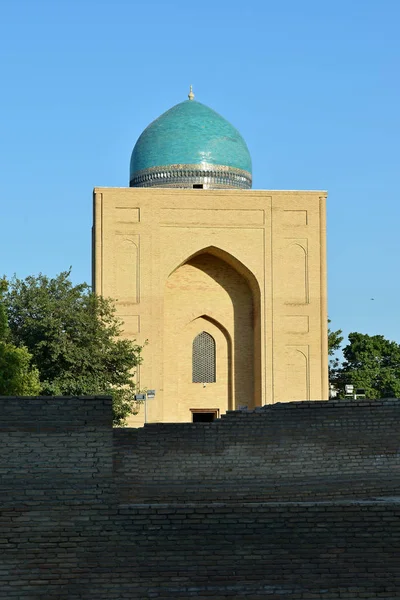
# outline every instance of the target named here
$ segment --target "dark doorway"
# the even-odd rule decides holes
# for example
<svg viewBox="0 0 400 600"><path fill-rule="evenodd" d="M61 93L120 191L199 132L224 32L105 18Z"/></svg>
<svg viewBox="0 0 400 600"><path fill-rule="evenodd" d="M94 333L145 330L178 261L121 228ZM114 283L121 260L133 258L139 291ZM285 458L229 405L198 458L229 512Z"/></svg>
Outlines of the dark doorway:
<svg viewBox="0 0 400 600"><path fill-rule="evenodd" d="M211 422L215 419L218 418L218 409L193 409L191 410L192 414L192 418L194 423L199 422Z"/></svg>

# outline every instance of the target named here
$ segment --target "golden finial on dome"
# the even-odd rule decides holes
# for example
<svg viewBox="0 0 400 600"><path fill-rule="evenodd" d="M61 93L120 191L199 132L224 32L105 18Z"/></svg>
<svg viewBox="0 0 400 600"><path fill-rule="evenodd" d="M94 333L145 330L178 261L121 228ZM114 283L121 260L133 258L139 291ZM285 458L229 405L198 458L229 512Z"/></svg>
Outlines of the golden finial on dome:
<svg viewBox="0 0 400 600"><path fill-rule="evenodd" d="M194 95L192 87L192 85L190 85L190 91L188 95L189 100L193 100L195 96Z"/></svg>

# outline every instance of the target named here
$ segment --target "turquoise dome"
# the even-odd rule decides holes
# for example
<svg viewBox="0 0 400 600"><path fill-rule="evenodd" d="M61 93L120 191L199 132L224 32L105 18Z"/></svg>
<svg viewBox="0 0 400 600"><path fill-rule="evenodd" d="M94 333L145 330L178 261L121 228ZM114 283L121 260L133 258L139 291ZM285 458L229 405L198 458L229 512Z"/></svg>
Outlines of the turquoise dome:
<svg viewBox="0 0 400 600"><path fill-rule="evenodd" d="M251 187L251 159L246 143L238 131L226 120L212 109L194 100L191 92L188 100L176 105L164 113L147 127L140 136L132 152L130 167L130 186L195 187L235 187L246 188Z"/></svg>

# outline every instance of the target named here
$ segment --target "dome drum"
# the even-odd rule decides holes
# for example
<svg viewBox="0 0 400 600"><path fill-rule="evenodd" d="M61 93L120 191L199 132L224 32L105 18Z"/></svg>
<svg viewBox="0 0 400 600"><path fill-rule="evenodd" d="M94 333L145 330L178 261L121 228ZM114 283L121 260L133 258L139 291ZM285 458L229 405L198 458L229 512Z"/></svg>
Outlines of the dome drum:
<svg viewBox="0 0 400 600"><path fill-rule="evenodd" d="M231 167L220 165L177 164L173 165L159 166L145 169L135 172L130 182L130 187L157 187L180 188L195 188L200 187L204 189L250 189L252 184L251 174L247 171Z"/></svg>

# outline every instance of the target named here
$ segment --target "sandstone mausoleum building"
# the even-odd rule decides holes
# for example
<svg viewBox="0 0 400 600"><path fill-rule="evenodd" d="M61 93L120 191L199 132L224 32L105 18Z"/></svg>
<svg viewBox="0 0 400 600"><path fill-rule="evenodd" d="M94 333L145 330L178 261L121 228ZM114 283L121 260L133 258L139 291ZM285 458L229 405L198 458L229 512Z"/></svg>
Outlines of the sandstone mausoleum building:
<svg viewBox="0 0 400 600"><path fill-rule="evenodd" d="M189 99L173 107L148 126L140 136L132 152L129 188L94 188L93 282L96 293L115 298L126 336L142 343L148 339L138 377L140 387L157 390L155 398L148 402L148 422L183 422L214 419L228 410L296 400L319 400L328 398L327 307L326 274L326 191L277 191L252 189L251 159L246 143L236 129L216 112L196 101L191 91ZM144 415L140 414L131 420L131 426L143 423Z"/></svg>

